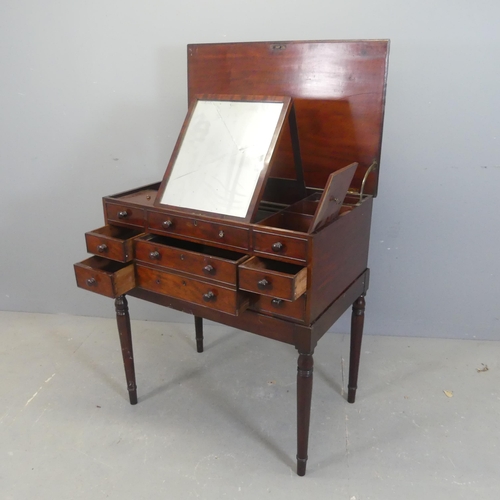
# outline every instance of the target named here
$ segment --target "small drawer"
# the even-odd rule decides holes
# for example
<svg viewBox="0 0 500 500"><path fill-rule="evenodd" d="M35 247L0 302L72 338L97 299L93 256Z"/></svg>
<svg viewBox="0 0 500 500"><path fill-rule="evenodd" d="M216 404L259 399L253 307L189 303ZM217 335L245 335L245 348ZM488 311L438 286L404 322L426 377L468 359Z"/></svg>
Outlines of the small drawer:
<svg viewBox="0 0 500 500"><path fill-rule="evenodd" d="M233 315L237 315L244 310L248 308L249 302L248 295L239 292L235 289L225 287L186 276L167 272L158 269L137 264L136 269L136 277L138 286L147 290L183 300L199 305L204 306Z"/></svg>
<svg viewBox="0 0 500 500"><path fill-rule="evenodd" d="M239 266L239 288L247 291L290 301L294 301L306 291L307 287L307 269L293 264L256 257L252 257Z"/></svg>
<svg viewBox="0 0 500 500"><path fill-rule="evenodd" d="M255 254L259 254L285 258L290 261L295 261L303 263L307 263L307 252L308 240L294 237L277 233L271 233L259 230L253 230L253 247Z"/></svg>
<svg viewBox="0 0 500 500"><path fill-rule="evenodd" d="M265 314L269 314L273 316L278 316L301 322L305 322L306 302L306 294L303 294L296 300L292 302L277 298L260 295L255 297L255 300L251 300L251 305L249 309Z"/></svg>
<svg viewBox="0 0 500 500"><path fill-rule="evenodd" d="M230 284L236 287L237 281L237 266L247 259L246 255L228 250L212 247L198 243L153 235L145 235L136 240L136 260L163 267L193 274L202 277Z"/></svg>
<svg viewBox="0 0 500 500"><path fill-rule="evenodd" d="M117 204L109 203L105 202L105 208L106 220L115 224L130 227L130 226L144 228L145 224L145 210L140 208Z"/></svg>
<svg viewBox="0 0 500 500"><path fill-rule="evenodd" d="M167 235L181 235L189 239L210 242L219 247L225 247L233 249L247 251L249 246L249 229L215 222L200 220L195 217L186 217L160 212L149 211L147 216L148 220L148 229L155 233Z"/></svg>
<svg viewBox="0 0 500 500"><path fill-rule="evenodd" d="M134 264L123 264L98 257L92 257L74 265L77 283L78 286L84 289L110 297L115 298L126 293L135 287Z"/></svg>
<svg viewBox="0 0 500 500"><path fill-rule="evenodd" d="M134 240L143 233L139 230L114 226L105 226L89 232L85 234L86 243L88 252L94 254L108 258L120 262L130 262L134 257Z"/></svg>

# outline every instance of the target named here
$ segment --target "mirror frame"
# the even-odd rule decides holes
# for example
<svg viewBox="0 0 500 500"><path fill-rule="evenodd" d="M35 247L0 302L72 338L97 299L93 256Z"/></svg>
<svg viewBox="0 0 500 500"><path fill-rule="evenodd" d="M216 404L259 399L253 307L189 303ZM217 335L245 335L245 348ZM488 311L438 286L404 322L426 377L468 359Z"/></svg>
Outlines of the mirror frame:
<svg viewBox="0 0 500 500"><path fill-rule="evenodd" d="M154 202L155 208L163 208L177 211L184 214L197 215L206 215L220 219L247 222L251 222L258 208L274 160L276 147L282 135L285 122L288 118L293 107L292 98L285 96L252 96L232 95L207 94L195 96L192 100L169 162ZM197 105L198 101L224 101L247 102L267 102L284 103L281 111L264 160L263 167L260 173L245 216L241 217L196 209L167 204L161 202L169 180L174 168L185 137L188 130Z"/></svg>

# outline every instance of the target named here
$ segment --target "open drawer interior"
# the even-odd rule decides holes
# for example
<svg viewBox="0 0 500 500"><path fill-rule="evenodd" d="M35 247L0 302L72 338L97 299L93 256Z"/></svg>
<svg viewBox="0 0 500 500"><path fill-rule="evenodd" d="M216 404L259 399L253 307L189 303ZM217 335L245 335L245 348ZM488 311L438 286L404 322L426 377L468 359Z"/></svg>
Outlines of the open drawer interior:
<svg viewBox="0 0 500 500"><path fill-rule="evenodd" d="M207 245L168 237L153 235L144 235L137 240L136 247L136 260L152 265L177 270L236 286L237 282L237 266L249 257L244 254Z"/></svg>
<svg viewBox="0 0 500 500"><path fill-rule="evenodd" d="M113 298L115 298L126 293L135 287L135 281L134 264L121 263L95 256L74 265L77 283L79 287Z"/></svg>
<svg viewBox="0 0 500 500"><path fill-rule="evenodd" d="M139 240L146 241L153 244L170 247L190 252L194 252L209 256L232 261L238 261L243 258L245 254L240 253L199 243L173 238L155 235L146 235Z"/></svg>
<svg viewBox="0 0 500 500"><path fill-rule="evenodd" d="M334 172L330 175L323 191L318 191L303 199L290 205L282 211L271 215L258 222L258 224L282 229L293 230L306 233L312 233L322 228L347 211L344 207L343 203L357 167L358 163L353 163L342 169Z"/></svg>
<svg viewBox="0 0 500 500"><path fill-rule="evenodd" d="M306 291L307 287L307 268L292 264L275 260L262 258L254 256L239 265L239 288L251 292L278 298L290 301L294 301Z"/></svg>
<svg viewBox="0 0 500 500"><path fill-rule="evenodd" d="M111 225L106 226L96 229L85 234L87 252L120 262L128 262L132 260L134 256L134 239L143 234L142 230L124 227L120 227Z"/></svg>

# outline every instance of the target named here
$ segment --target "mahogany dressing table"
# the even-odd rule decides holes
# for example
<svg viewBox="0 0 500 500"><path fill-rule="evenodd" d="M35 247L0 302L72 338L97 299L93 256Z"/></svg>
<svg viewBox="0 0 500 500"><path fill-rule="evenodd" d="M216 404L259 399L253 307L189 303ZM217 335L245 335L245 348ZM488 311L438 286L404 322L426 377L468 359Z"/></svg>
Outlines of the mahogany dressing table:
<svg viewBox="0 0 500 500"><path fill-rule="evenodd" d="M189 110L162 182L103 198L105 226L85 234L88 252L95 255L75 265L77 286L115 299L116 315L131 405L138 403L127 295L194 315L197 350L203 352L203 318L295 346L298 352L297 391L297 473L304 476L306 469L313 374L313 354L318 341L352 304L352 312L348 402L355 401L369 270L367 264L372 205L377 189L385 94L389 41L351 41L209 44L188 45L188 84Z"/></svg>

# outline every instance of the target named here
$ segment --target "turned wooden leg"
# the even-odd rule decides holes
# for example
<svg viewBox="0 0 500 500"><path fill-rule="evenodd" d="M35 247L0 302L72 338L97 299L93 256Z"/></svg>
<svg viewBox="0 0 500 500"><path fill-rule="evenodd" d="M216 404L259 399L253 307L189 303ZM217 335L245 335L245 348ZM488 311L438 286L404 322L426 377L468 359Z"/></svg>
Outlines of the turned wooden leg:
<svg viewBox="0 0 500 500"><path fill-rule="evenodd" d="M202 354L203 350L203 321L202 317L198 317L196 316L194 317L195 321L195 330L196 340L197 352Z"/></svg>
<svg viewBox="0 0 500 500"><path fill-rule="evenodd" d="M350 355L349 380L348 385L348 403L354 403L356 395L360 357L363 332L365 305L365 301L364 296L361 296L353 303L351 321L351 332Z"/></svg>
<svg viewBox="0 0 500 500"><path fill-rule="evenodd" d="M130 402L133 405L137 404L137 390L133 354L131 328L128 307L128 303L124 294L115 298L115 306L117 322L121 346L123 359Z"/></svg>
<svg viewBox="0 0 500 500"><path fill-rule="evenodd" d="M300 476L305 476L307 459L310 416L311 403L313 379L313 358L312 353L305 354L300 353L298 360L297 383L297 474Z"/></svg>

